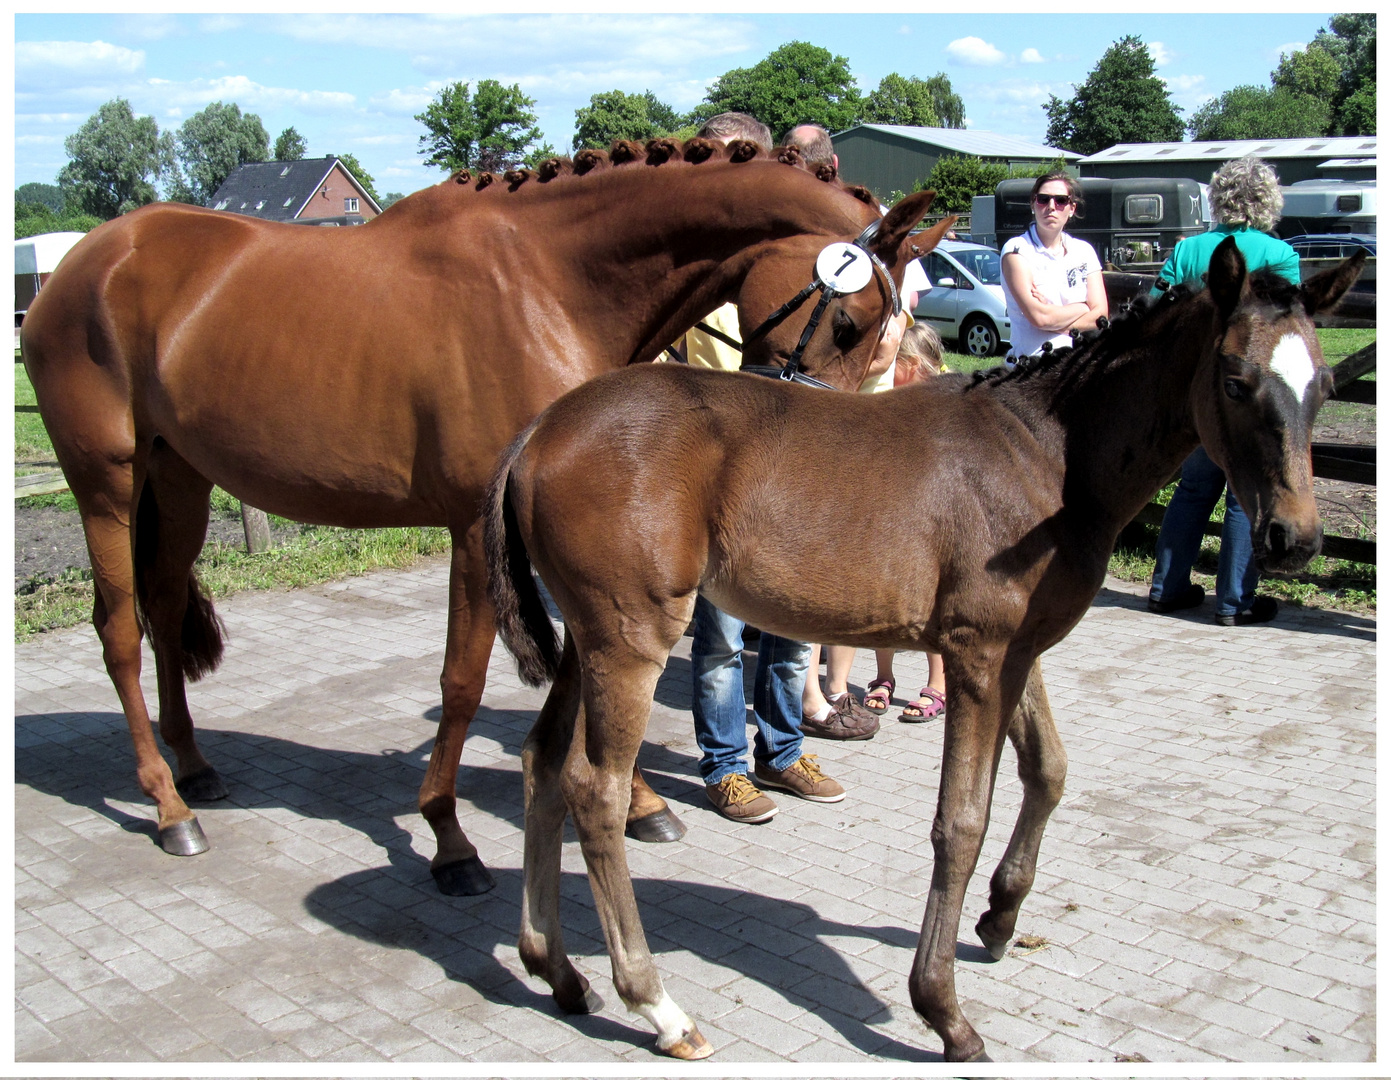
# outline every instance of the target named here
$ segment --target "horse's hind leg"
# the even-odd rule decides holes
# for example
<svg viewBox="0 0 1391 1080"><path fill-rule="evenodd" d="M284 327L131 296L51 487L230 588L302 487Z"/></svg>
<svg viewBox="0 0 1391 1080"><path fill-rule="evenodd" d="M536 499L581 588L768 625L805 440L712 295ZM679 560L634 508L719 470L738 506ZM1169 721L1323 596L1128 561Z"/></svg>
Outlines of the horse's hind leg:
<svg viewBox="0 0 1391 1080"><path fill-rule="evenodd" d="M419 809L436 836L436 852L431 863L431 873L440 891L447 895L477 895L491 890L496 883L459 824L457 813L457 775L465 738L482 696L495 633L492 609L486 590L486 562L482 549L482 521L474 521L466 527L451 527L453 542L449 589L449 605L444 667L441 675L442 711L430 759L419 793Z"/></svg>
<svg viewBox="0 0 1391 1080"><path fill-rule="evenodd" d="M60 428L54 443L81 514L94 576L93 623L102 644L104 663L119 698L131 734L140 789L157 804L160 845L171 854L190 855L206 851L208 845L195 816L177 792L172 773L156 745L140 681L141 663L141 630L137 614L132 535L133 495L136 484L144 481L143 463L133 464L115 453L108 459L65 445Z"/></svg>
<svg viewBox="0 0 1391 1080"><path fill-rule="evenodd" d="M1003 956L1013 936L1020 907L1033 885L1041 840L1048 818L1062 797L1067 765L1066 755L1054 723L1044 686L1039 661L1033 663L1023 695L1007 732L1015 748L1024 793L1020 813L1004 856L991 877L989 910L983 914L974 929L995 960Z"/></svg>
<svg viewBox="0 0 1391 1080"><path fill-rule="evenodd" d="M674 1058L691 1059L707 1058L713 1049L687 1015L667 994L648 948L636 902L624 845L624 828L630 797L631 773L646 725L662 660L619 655L612 651L587 665L583 683L583 703L561 777L565 798L575 822L612 965L615 989L628 1008L646 1018L656 1028L658 1049ZM668 650L684 625L683 621L667 645Z"/></svg>
<svg viewBox="0 0 1391 1080"><path fill-rule="evenodd" d="M598 1012L603 1005L584 977L577 972L565 952L559 910L563 826L567 811L561 784L561 774L580 707L580 682L574 642L567 632L559 669L551 690L522 748L525 818L522 916L518 950L527 972L545 979L551 986L554 999L568 1013Z"/></svg>
<svg viewBox="0 0 1391 1080"><path fill-rule="evenodd" d="M226 797L228 792L221 778L198 749L186 696L185 679L197 679L217 666L222 650L221 626L191 569L205 541L212 484L160 439L150 453L146 483L138 504L135 555L138 587L155 655L160 706L159 723L161 738L176 755L178 792L189 801L210 801Z"/></svg>

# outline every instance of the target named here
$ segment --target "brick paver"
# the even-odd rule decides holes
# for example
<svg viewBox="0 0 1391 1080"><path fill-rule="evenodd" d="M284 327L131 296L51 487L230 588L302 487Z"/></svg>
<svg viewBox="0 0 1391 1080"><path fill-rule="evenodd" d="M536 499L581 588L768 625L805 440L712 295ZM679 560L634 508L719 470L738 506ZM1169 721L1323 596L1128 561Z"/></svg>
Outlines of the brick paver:
<svg viewBox="0 0 1391 1080"><path fill-rule="evenodd" d="M437 717L447 565L440 561L290 593L241 594L219 604L231 634L223 669L189 691L203 749L229 782L231 798L198 810L213 850L192 860L164 856L134 776L128 734L89 627L49 635L16 647L15 1051L18 1062L587 1062L658 1067L651 1030L617 1001L578 846L566 832L562 910L571 954L607 1003L594 1017L563 1017L516 957L522 838L518 750L544 694L522 687L500 646L464 754L459 786L464 824L499 883L487 897L442 898L427 872L434 841L414 806ZM1169 619L1145 614L1141 588L1110 580L1079 629L1044 659L1050 696L1071 760L1066 794L1045 838L1037 883L1018 930L1039 940L990 964L971 931L1020 801L1012 751L1005 751L989 834L963 917L957 979L962 1004L998 1061L1272 1062L1283 1066L1375 1060L1374 621L1288 607L1271 626L1218 629L1206 609ZM628 847L649 941L668 987L717 1048L713 1063L879 1061L907 1067L940 1059L940 1043L912 1011L906 986L932 866L931 835L942 727L886 723L872 742L807 744L850 796L830 806L776 796L783 811L765 826L736 826L710 811L698 783L689 707L689 639L682 640L661 683L641 762L691 830L681 844ZM899 655L900 699L926 679L924 658ZM853 682L872 678L872 654L860 654ZM145 691L154 702L153 661L146 660Z"/></svg>

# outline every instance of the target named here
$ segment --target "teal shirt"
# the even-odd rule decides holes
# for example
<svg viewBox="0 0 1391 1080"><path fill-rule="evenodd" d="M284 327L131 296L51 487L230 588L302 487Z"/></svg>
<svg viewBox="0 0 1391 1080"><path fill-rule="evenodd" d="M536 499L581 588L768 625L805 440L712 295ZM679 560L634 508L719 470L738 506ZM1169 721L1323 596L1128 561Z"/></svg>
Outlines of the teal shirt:
<svg viewBox="0 0 1391 1080"><path fill-rule="evenodd" d="M1234 237L1250 271L1266 269L1276 272L1297 286L1301 283L1298 255L1288 243L1245 225L1221 225L1203 234L1186 238L1179 242L1160 271L1159 280L1174 284L1183 284L1195 289L1203 288L1203 276L1208 270L1213 252L1228 235ZM1151 297L1161 294L1157 284L1151 291Z"/></svg>

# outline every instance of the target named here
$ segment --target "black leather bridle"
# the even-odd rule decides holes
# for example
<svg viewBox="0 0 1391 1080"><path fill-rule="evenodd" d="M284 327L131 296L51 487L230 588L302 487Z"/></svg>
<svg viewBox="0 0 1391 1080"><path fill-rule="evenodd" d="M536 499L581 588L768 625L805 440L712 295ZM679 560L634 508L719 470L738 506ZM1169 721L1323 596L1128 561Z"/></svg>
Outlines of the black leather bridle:
<svg viewBox="0 0 1391 1080"><path fill-rule="evenodd" d="M826 285L821 279L819 271L814 270L811 282L764 320L746 339L751 342L773 329L804 304L814 292L820 291L821 295L793 351L783 366L742 364L739 370L805 385L833 389L830 385L801 371L801 358L816 329L829 302L842 294ZM897 317L902 309L900 297L892 276L882 261L868 246L878 233L880 221L876 219L852 243L869 257L874 268L881 272L890 289L892 316ZM743 344L703 322L698 322L695 327L742 353ZM881 322L880 336L881 340L887 323L887 318Z"/></svg>

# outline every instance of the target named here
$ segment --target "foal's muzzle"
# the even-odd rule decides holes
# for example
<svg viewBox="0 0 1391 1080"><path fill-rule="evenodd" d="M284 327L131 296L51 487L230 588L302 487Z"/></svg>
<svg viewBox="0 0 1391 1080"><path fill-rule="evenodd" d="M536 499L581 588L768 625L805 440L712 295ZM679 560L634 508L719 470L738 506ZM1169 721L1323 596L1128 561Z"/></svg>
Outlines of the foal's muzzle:
<svg viewBox="0 0 1391 1080"><path fill-rule="evenodd" d="M1323 534L1322 523L1316 518L1311 527L1300 528L1298 524L1287 519L1270 518L1253 532L1253 553L1258 566L1265 573L1290 574L1301 569L1320 551Z"/></svg>

